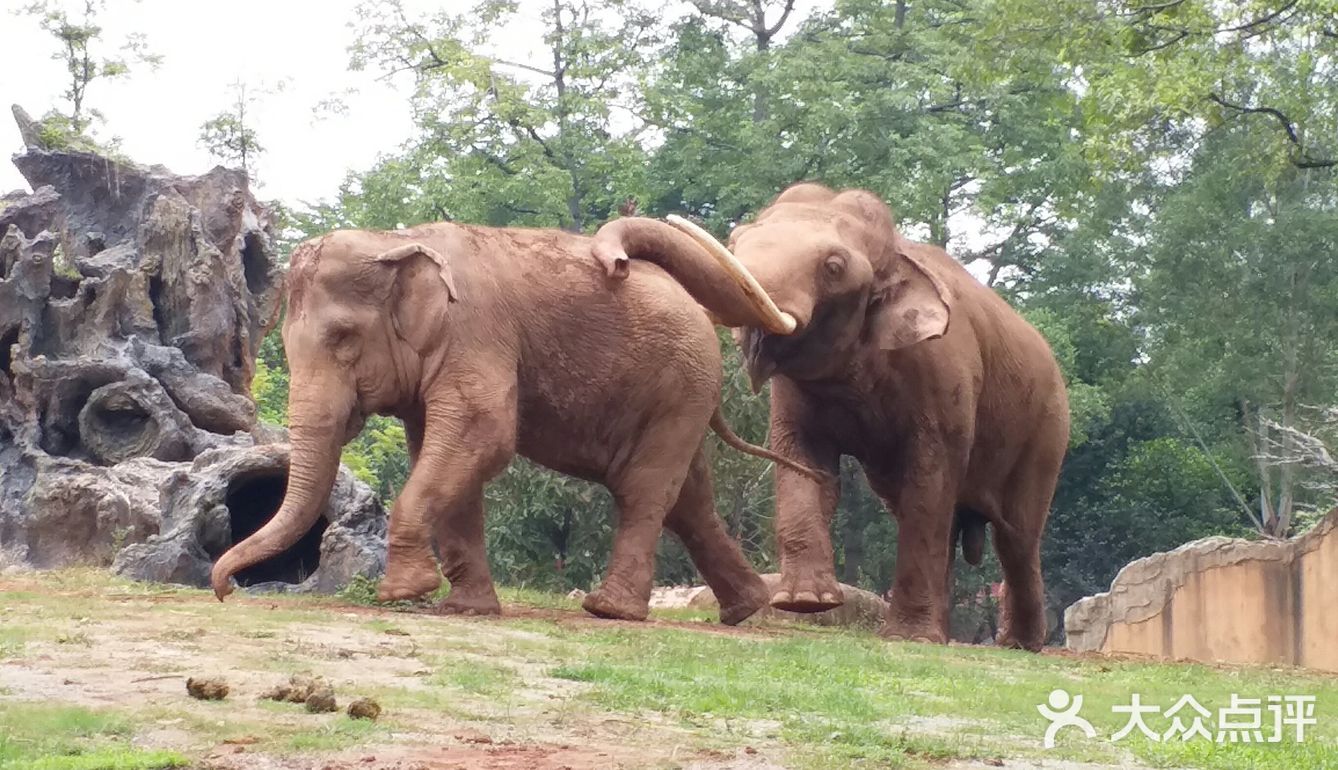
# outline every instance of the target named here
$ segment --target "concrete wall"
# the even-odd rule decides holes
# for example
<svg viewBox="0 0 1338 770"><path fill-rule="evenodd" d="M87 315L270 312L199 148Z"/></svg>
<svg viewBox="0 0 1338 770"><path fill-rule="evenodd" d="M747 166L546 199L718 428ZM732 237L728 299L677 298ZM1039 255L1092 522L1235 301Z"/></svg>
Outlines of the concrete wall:
<svg viewBox="0 0 1338 770"><path fill-rule="evenodd" d="M1164 658L1218 662L1298 665L1338 672L1338 536L1338 508L1307 533L1290 541L1254 541L1212 537L1130 563L1117 576L1109 592L1080 600L1065 612L1066 645L1074 650L1144 654Z"/></svg>

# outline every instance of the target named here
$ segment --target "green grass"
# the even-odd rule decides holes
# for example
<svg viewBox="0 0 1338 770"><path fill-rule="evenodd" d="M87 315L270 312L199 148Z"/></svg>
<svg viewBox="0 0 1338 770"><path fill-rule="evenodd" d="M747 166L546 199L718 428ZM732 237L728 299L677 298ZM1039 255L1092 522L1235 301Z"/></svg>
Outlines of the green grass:
<svg viewBox="0 0 1338 770"><path fill-rule="evenodd" d="M446 661L429 681L433 684L446 686L477 695L502 696L511 693L521 682L514 669L506 666L493 664L473 658Z"/></svg>
<svg viewBox="0 0 1338 770"><path fill-rule="evenodd" d="M1084 760L1118 760L1117 749L1126 749L1150 765L1214 768L1270 767L1287 768L1338 766L1335 721L1323 715L1338 713L1338 682L1297 672L1260 669L1224 670L1203 666L1072 659L1001 650L888 643L866 635L850 633L813 638L750 639L665 630L622 630L585 633L583 659L556 665L550 675L591 685L586 697L602 708L623 712L656 711L690 724L777 725L772 731L814 768L938 759L951 756L989 758L1046 753L1032 749L1048 725L1035 708L1057 687L1085 697L1082 713L1098 729L1098 740L1075 739L1076 732L1062 734L1055 755ZM1211 711L1229 704L1231 692L1247 697L1287 694L1315 695L1320 724L1309 729L1306 742L1257 745L1123 739L1117 745L1104 740L1124 726L1125 716L1111 712L1112 705L1127 704L1135 691L1146 702L1169 708L1181 695L1190 694Z"/></svg>
<svg viewBox="0 0 1338 770"><path fill-rule="evenodd" d="M152 770L187 766L187 759L176 752L137 749L128 744L134 733L134 723L124 715L75 707L63 707L34 704L0 704L0 768L32 770Z"/></svg>
<svg viewBox="0 0 1338 770"><path fill-rule="evenodd" d="M342 714L337 714L329 718L328 722L320 727L297 732L287 737L285 749L302 755L314 752L332 752L350 748L378 738L384 740L389 738L390 731L386 726L366 720L353 720Z"/></svg>
<svg viewBox="0 0 1338 770"><path fill-rule="evenodd" d="M29 637L28 629L20 627L8 626L0 626L0 661L8 659L16 659L22 657Z"/></svg>
<svg viewBox="0 0 1338 770"><path fill-rule="evenodd" d="M649 742L670 734L692 749L756 747L788 768L934 767L956 758L1001 760L1014 767L1042 757L1121 765L1127 756L1149 767L1286 770L1338 766L1338 677L1293 669L1233 668L1026 653L988 648L889 643L865 632L770 623L764 633L725 634L651 624L608 624L530 612L524 617L468 620L384 612L349 615L348 598L276 596L261 602L201 602L202 593L142 586L78 570L40 578L57 592L5 591L0 598L23 623L0 627L0 660L55 654L76 662L109 641L106 619L133 613L140 624L164 618L156 636L205 666L211 652L240 639L267 651L246 663L256 672L322 672L335 649L314 632L353 627L364 635L353 646L366 653L393 649L414 659L399 678L357 682L339 701L370 694L387 710L380 723L354 722L342 714L306 715L301 706L263 702L247 717L222 719L234 702L173 707L126 706L118 713L0 700L0 768L152 768L178 766L182 757L133 748L139 727L181 716L193 744L214 745L226 738L256 736L256 753L309 756L398 740L427 724L462 722L519 736L548 735L555 729L582 736L606 721L646 724ZM1110 708L1128 703L1133 692L1164 709L1188 693L1212 711L1229 704L1230 696L1314 695L1318 724L1308 729L1305 743L1235 744L1108 738L1126 722ZM1036 709L1056 687L1084 696L1082 713L1099 731L1094 740L1066 730L1053 752L1039 748L1047 723ZM527 589L502 589L504 606L579 612L579 604L565 597ZM654 615L676 621L715 621L711 611L675 610ZM140 598L177 592L188 602L146 602ZM1160 730L1170 723L1161 716L1149 720Z"/></svg>

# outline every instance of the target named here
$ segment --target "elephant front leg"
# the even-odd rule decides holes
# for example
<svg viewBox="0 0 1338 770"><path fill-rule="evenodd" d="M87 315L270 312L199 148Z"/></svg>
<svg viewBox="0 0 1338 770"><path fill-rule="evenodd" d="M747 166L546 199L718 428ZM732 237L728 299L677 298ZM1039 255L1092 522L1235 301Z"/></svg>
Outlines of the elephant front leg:
<svg viewBox="0 0 1338 770"><path fill-rule="evenodd" d="M921 464L922 472L883 500L890 503L898 522L897 558L893 583L889 597L889 605L880 634L887 638L942 643L948 642L953 547L952 530L954 504L942 470L932 470Z"/></svg>
<svg viewBox="0 0 1338 770"><path fill-rule="evenodd" d="M812 468L827 471L832 477L824 484L782 466L776 466L776 530L781 571L780 581L770 599L771 606L791 612L820 612L840 606L845 600L835 575L834 554L830 533L830 524L840 495L839 456L834 448L815 443L795 433L779 430L773 420L773 447L782 454Z"/></svg>
<svg viewBox="0 0 1338 770"><path fill-rule="evenodd" d="M501 609L487 563L484 530L483 487L479 486L456 508L437 518L436 539L442 562L442 571L450 584L449 594L436 605L435 611L441 614L484 615L498 615Z"/></svg>
<svg viewBox="0 0 1338 770"><path fill-rule="evenodd" d="M441 575L432 552L430 540L422 530L422 522L430 518L432 509L438 507L441 502L438 490L432 489L420 464L410 475L404 489L395 502L390 514L386 570L378 588L378 600L383 602L416 599L432 593L441 585Z"/></svg>
<svg viewBox="0 0 1338 770"><path fill-rule="evenodd" d="M427 404L421 451L391 515L386 572L378 589L378 600L385 601L420 598L437 590L442 580L432 549L432 522L468 506L479 489L507 465L515 448L515 403L495 397L511 391L490 389L477 398L458 391L447 392L438 404Z"/></svg>

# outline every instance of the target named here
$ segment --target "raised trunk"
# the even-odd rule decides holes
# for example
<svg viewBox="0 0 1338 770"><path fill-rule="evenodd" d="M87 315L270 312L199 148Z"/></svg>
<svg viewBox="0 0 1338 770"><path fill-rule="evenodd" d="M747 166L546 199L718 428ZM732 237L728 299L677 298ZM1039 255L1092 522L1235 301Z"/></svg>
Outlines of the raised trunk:
<svg viewBox="0 0 1338 770"><path fill-rule="evenodd" d="M346 390L341 386L307 385L295 391L318 396L294 403L290 417L290 456L288 485L281 507L268 522L244 541L233 545L213 566L211 581L215 594L221 600L232 591L231 577L240 571L278 555L294 545L315 524L327 502L338 471L339 453L352 404L349 395L339 396Z"/></svg>
<svg viewBox="0 0 1338 770"><path fill-rule="evenodd" d="M747 290L740 285L737 277L726 270L714 256L690 236L663 222L647 218L625 217L606 224L596 233L592 251L611 277L622 277L627 274L630 258L654 263L672 275L696 301L709 310L717 323L730 327L754 327L787 333L794 328L792 319L780 318L763 308L771 301L758 296L758 290ZM777 324L787 319L789 329L779 329Z"/></svg>

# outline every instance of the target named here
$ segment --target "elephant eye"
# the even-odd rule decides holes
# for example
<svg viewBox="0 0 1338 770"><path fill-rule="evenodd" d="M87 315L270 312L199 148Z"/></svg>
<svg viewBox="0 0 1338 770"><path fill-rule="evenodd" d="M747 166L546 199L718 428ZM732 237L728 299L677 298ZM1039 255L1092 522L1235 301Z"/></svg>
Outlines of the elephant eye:
<svg viewBox="0 0 1338 770"><path fill-rule="evenodd" d="M846 266L845 261L840 255L832 255L827 258L824 264L824 268L827 275L834 278L840 276L844 271Z"/></svg>
<svg viewBox="0 0 1338 770"><path fill-rule="evenodd" d="M337 353L345 353L356 346L358 334L355 328L350 325L335 324L328 329L325 336L325 344Z"/></svg>

